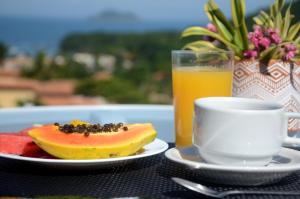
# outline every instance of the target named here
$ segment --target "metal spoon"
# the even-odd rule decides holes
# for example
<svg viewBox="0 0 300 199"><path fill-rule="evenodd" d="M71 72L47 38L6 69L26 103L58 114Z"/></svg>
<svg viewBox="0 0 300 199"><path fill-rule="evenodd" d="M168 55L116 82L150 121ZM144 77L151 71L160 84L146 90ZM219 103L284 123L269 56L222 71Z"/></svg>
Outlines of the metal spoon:
<svg viewBox="0 0 300 199"><path fill-rule="evenodd" d="M258 191L244 190L240 191L238 190L222 191L217 191L203 185L196 183L183 179L175 177L172 177L172 180L181 185L191 190L195 191L204 195L213 197L218 198L222 198L229 195L240 194L256 194L254 195L260 194L279 195L300 195L300 191Z"/></svg>

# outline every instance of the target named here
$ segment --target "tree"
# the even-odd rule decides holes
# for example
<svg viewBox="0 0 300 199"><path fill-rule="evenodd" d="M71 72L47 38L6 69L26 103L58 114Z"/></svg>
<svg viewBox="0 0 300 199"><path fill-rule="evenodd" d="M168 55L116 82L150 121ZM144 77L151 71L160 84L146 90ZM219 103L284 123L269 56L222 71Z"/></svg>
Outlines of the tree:
<svg viewBox="0 0 300 199"><path fill-rule="evenodd" d="M0 42L0 63L4 60L7 55L8 51L8 49L6 45L4 43Z"/></svg>
<svg viewBox="0 0 300 199"><path fill-rule="evenodd" d="M129 81L124 79L116 78L112 78L108 80L95 80L91 79L85 80L80 81L76 88L76 93L85 95L90 96L102 96L111 101L111 102L124 103L148 103L147 96L146 94L141 91L133 84Z"/></svg>
<svg viewBox="0 0 300 199"><path fill-rule="evenodd" d="M46 55L43 51L39 51L36 56L34 62L33 66L29 68L28 67L22 68L21 73L23 76L33 78L37 78L39 79L42 73L41 73L42 71L45 67L45 61Z"/></svg>

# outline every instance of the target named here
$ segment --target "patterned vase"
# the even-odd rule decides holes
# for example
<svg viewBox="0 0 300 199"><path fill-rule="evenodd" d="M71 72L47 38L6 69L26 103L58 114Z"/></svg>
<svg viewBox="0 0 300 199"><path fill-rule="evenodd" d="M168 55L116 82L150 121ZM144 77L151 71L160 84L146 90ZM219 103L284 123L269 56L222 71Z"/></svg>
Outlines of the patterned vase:
<svg viewBox="0 0 300 199"><path fill-rule="evenodd" d="M277 60L271 60L267 66L259 63L258 61L249 60L245 60L236 63L234 71L233 90L233 96L238 97L255 98L265 100L275 101L280 103L284 106L286 111L293 112L300 112L300 63L292 63L284 62ZM289 131L294 131L300 129L300 121L296 119L289 119Z"/></svg>

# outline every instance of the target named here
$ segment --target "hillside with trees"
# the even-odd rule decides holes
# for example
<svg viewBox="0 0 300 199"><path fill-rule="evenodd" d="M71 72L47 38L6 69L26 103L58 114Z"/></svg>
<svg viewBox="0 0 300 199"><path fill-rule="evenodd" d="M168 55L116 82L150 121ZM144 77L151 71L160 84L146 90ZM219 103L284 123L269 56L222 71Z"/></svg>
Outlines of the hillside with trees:
<svg viewBox="0 0 300 199"><path fill-rule="evenodd" d="M116 58L115 67L112 73L113 78L106 80L96 80L90 79L80 81L76 91L80 94L95 96L93 95L102 95L113 101L121 103L128 103L132 102L141 103L171 103L171 49L180 49L182 45L180 41L179 33L175 32L156 32L154 33L128 34L86 33L88 34L72 34L65 38L61 43L60 52L67 56L76 52L83 52L92 54L96 56L103 55L111 55ZM100 65L97 69L104 70Z"/></svg>

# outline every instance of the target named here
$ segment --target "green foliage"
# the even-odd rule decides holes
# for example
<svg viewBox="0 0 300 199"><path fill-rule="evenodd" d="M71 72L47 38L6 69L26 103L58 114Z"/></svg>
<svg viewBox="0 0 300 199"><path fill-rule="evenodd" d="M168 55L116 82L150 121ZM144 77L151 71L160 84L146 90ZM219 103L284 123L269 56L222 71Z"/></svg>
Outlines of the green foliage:
<svg viewBox="0 0 300 199"><path fill-rule="evenodd" d="M6 56L8 52L8 48L7 47L4 43L0 42L0 61L1 63Z"/></svg>
<svg viewBox="0 0 300 199"><path fill-rule="evenodd" d="M269 11L261 10L258 14L251 17L245 17L245 0L231 0L231 9L232 21L227 20L225 16L214 1L215 0L208 0L204 7L204 9L210 21L216 28L217 33L202 27L190 27L184 30L181 35L183 38L194 36L208 36L221 42L225 47L235 51L236 59L240 59L244 58L243 52L246 50L251 49L248 39L248 30L254 23L265 28L270 28L279 30L280 36L283 41L280 46L290 43L297 47L299 53L300 39L300 22L293 24L292 19L296 18L298 22L300 17L299 13L300 1L291 2L290 4L285 4L285 0L277 0L270 6ZM218 45L215 41L215 43L204 41L198 37L196 41L190 42L182 48L187 49L197 51L204 49L209 50L221 51L222 46ZM262 51L258 59L263 60L276 58L280 55L281 47L276 47L272 46ZM295 17L292 13L299 14ZM249 20L253 17L253 21Z"/></svg>
<svg viewBox="0 0 300 199"><path fill-rule="evenodd" d="M39 51L41 52L38 52L35 58L34 63L32 67L23 67L21 71L21 75L26 77L33 78L41 80L58 79L71 79L75 78L79 79L89 77L91 76L92 72L88 70L87 69L84 65L74 61L73 60L66 57L65 56L66 61L67 62L62 65L57 65L53 60L48 63L46 63L46 55L43 51Z"/></svg>
<svg viewBox="0 0 300 199"><path fill-rule="evenodd" d="M274 4L271 5L268 13L264 11L261 11L257 16L253 17L253 19L257 25L260 25L267 28L273 28L278 30L283 41L292 41L295 37L300 29L300 22L294 25L292 30L290 31L289 31L291 27L291 22L294 16L292 15L291 14L291 2L289 5L285 10L285 12L284 13L284 8L285 0L275 0Z"/></svg>
<svg viewBox="0 0 300 199"><path fill-rule="evenodd" d="M245 4L244 0L231 0L232 19L233 23L228 20L215 2L214 0L208 0L204 7L204 9L211 23L217 28L217 33L202 27L190 27L186 29L182 32L182 37L198 36L209 36L219 41L228 48L234 51L237 58L243 58L243 51L247 50L249 46L247 37L248 31L246 26L245 15ZM198 41L198 43L194 42L188 44L183 47L186 49L196 50L201 50L205 49L210 50L222 50L216 44L204 42L201 39L202 43Z"/></svg>
<svg viewBox="0 0 300 199"><path fill-rule="evenodd" d="M265 55L260 58L265 60L267 56L268 59L277 59L281 58L281 50L282 52L281 46L289 43L292 44L298 48L298 51L300 51L299 44L300 46L300 39L298 41L297 38L298 36L300 38L300 21L292 25L292 20L294 19L294 15L291 14L292 7L293 1L285 5L285 0L275 0L274 4L270 5L269 12L261 11L257 16L253 17L253 19L257 25L260 25L266 28L272 28L278 31L280 36L283 42L276 46L272 46L268 49L267 49L261 54ZM294 6L300 5L299 1Z"/></svg>
<svg viewBox="0 0 300 199"><path fill-rule="evenodd" d="M76 93L85 95L90 96L104 96L109 100L113 102L126 103L133 103L131 102L140 103L148 103L147 97L144 93L139 90L136 89L136 88L130 81L117 78L111 78L113 79L105 80L94 80L90 79L82 81L77 85L76 89Z"/></svg>
<svg viewBox="0 0 300 199"><path fill-rule="evenodd" d="M104 54L110 54L116 57L116 68L112 75L116 77L103 84L108 84L108 88L113 87L112 91L106 90L100 93L99 88L95 86L96 82L100 85L99 81L92 80L83 82L79 84L78 91L79 93L93 96L97 95L101 95L112 101L122 103L151 103L147 99L150 93L155 93L171 95L171 50L180 48L181 44L179 40L179 33L175 32L158 32L154 33L126 34L87 33L89 34L72 34L68 36L61 42L60 52L67 55L76 52L87 52L95 55ZM160 80L154 80L153 76L156 72L160 72L166 75ZM131 67L127 68L123 66L125 60L131 63ZM84 89L80 89L82 85L86 85ZM157 103L167 103L165 102L154 102ZM117 92L113 92L116 90L120 90ZM93 84L88 86L88 83ZM128 87L123 89L122 87Z"/></svg>
<svg viewBox="0 0 300 199"><path fill-rule="evenodd" d="M28 66L22 68L21 73L22 76L33 78L37 78L39 79L43 78L48 79L47 77L45 78L44 70L46 66L45 61L46 56L45 52L41 51L39 51L36 56L34 60L34 63L32 67L28 67Z"/></svg>
<svg viewBox="0 0 300 199"><path fill-rule="evenodd" d="M35 106L40 106L45 105L39 100L41 99L36 98L32 100L19 100L16 102L16 106L20 107L24 106L28 104Z"/></svg>
<svg viewBox="0 0 300 199"><path fill-rule="evenodd" d="M125 55L129 55L131 60L135 63L141 62L145 63L144 66L149 68L150 71L164 70L165 71L169 70L171 63L170 61L166 64L166 60L172 60L170 51L173 49L179 49L181 45L179 38L179 34L176 32L156 32L154 33L143 33L139 34L135 33L126 34L108 33L72 34L63 39L60 46L60 51L64 53L70 54L76 52L84 52L91 53L96 55L101 54L111 54L115 55L118 59L118 63L122 63L121 62Z"/></svg>
<svg viewBox="0 0 300 199"><path fill-rule="evenodd" d="M268 12L269 9L269 11L271 16L274 16L275 13L277 13L277 15L275 19L276 27L278 27L282 18L281 12L280 14L278 11L280 9L285 10L288 8L289 4L281 4L284 2L281 0L279 6L276 5L278 4L273 4L272 3L271 8L267 8L263 9L264 12ZM292 2L291 13L293 13L293 21L297 22L300 21L300 1L298 0L296 0ZM255 11L257 12L252 13L246 17L246 22L248 29L253 28L251 27L255 24L260 24L258 23L260 22L256 21L256 17L260 14L260 11ZM276 11L275 9L276 7Z"/></svg>
<svg viewBox="0 0 300 199"><path fill-rule="evenodd" d="M23 68L22 74L27 77L35 78L40 80L51 79L72 78L78 80L78 85L76 91L79 94L94 96L102 96L111 101L118 103L151 103L148 99L150 93L171 95L171 50L180 48L179 33L175 32L157 32L153 33L127 34L108 33L96 33L72 34L68 36L61 42L60 51L60 55L64 57L64 63L59 65L54 61L50 61L43 52L39 52L35 58L34 65L32 68ZM75 52L82 52L89 53L97 57L100 55L109 54L116 58L115 70L111 74L113 78L108 80L97 80L93 79L94 72L106 70L97 63L96 68L91 70L82 64L75 62L72 58ZM162 79L153 79L154 73L160 73L164 74ZM129 62L130 67L124 67L124 62ZM164 101L156 103L168 103Z"/></svg>
<svg viewBox="0 0 300 199"><path fill-rule="evenodd" d="M49 76L50 74L52 80L52 78L57 79L81 79L89 77L92 75L92 71L88 70L85 65L79 63L74 61L71 59L67 59L65 64L61 65L57 65L55 62L52 62L50 66L48 68Z"/></svg>

